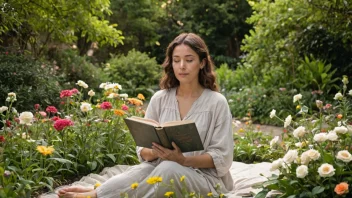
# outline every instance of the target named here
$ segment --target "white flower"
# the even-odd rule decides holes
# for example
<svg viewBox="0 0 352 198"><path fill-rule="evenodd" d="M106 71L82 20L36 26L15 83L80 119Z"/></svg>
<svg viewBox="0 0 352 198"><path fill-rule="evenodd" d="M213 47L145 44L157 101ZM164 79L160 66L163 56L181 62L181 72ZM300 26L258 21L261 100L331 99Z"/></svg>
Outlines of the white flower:
<svg viewBox="0 0 352 198"><path fill-rule="evenodd" d="M301 165L297 167L296 172L296 176L299 178L303 178L308 175L308 167L305 165Z"/></svg>
<svg viewBox="0 0 352 198"><path fill-rule="evenodd" d="M87 112L91 110L92 110L91 104L90 103L82 102L80 108L82 112Z"/></svg>
<svg viewBox="0 0 352 198"><path fill-rule="evenodd" d="M95 94L96 93L92 90L91 89L88 93L89 96L93 97Z"/></svg>
<svg viewBox="0 0 352 198"><path fill-rule="evenodd" d="M276 110L274 108L270 113L270 118L274 118L276 114Z"/></svg>
<svg viewBox="0 0 352 198"><path fill-rule="evenodd" d="M319 134L315 134L313 139L315 139L313 140L320 143L323 142L327 140L327 136L326 133L317 133Z"/></svg>
<svg viewBox="0 0 352 198"><path fill-rule="evenodd" d="M233 99L229 99L228 102L228 103L232 103L233 101Z"/></svg>
<svg viewBox="0 0 352 198"><path fill-rule="evenodd" d="M298 127L298 128L293 131L293 136L297 138L301 138L302 137L306 134L305 127L301 126Z"/></svg>
<svg viewBox="0 0 352 198"><path fill-rule="evenodd" d="M0 107L0 113L4 113L3 112L8 110L8 107L7 106L4 106Z"/></svg>
<svg viewBox="0 0 352 198"><path fill-rule="evenodd" d="M121 90L122 88L122 86L120 84L116 83L107 83L104 88L106 90L113 89L117 90Z"/></svg>
<svg viewBox="0 0 352 198"><path fill-rule="evenodd" d="M283 160L284 162L289 164L293 162L298 156L298 151L296 150L289 150L285 155L283 158Z"/></svg>
<svg viewBox="0 0 352 198"><path fill-rule="evenodd" d="M303 144L300 142L299 142L295 143L295 145L296 147L301 148Z"/></svg>
<svg viewBox="0 0 352 198"><path fill-rule="evenodd" d="M77 80L79 81L75 84L84 88L88 88L88 86L84 81L80 80Z"/></svg>
<svg viewBox="0 0 352 198"><path fill-rule="evenodd" d="M13 102L17 100L16 98L16 94L14 92L10 92L9 94L8 92L8 97L6 99L7 102Z"/></svg>
<svg viewBox="0 0 352 198"><path fill-rule="evenodd" d="M327 139L331 141L337 141L338 139L338 137L336 133L337 132L331 131L327 134Z"/></svg>
<svg viewBox="0 0 352 198"><path fill-rule="evenodd" d="M101 83L99 86L99 88L105 89L105 86L108 84L106 83Z"/></svg>
<svg viewBox="0 0 352 198"><path fill-rule="evenodd" d="M20 123L21 124L31 125L31 123L33 120L33 114L30 112L22 112L19 117Z"/></svg>
<svg viewBox="0 0 352 198"><path fill-rule="evenodd" d="M349 89L348 95L352 96L352 88L350 91Z"/></svg>
<svg viewBox="0 0 352 198"><path fill-rule="evenodd" d="M275 136L270 142L270 148L273 148L274 145L276 145L279 139L279 136Z"/></svg>
<svg viewBox="0 0 352 198"><path fill-rule="evenodd" d="M317 150L312 149L305 151L305 152L310 159L315 161L319 159L321 155L320 154Z"/></svg>
<svg viewBox="0 0 352 198"><path fill-rule="evenodd" d="M274 171L280 168L281 166L282 168L283 160L280 158L272 162L271 166L270 171Z"/></svg>
<svg viewBox="0 0 352 198"><path fill-rule="evenodd" d="M311 158L309 157L307 152L303 152L301 155L300 159L301 163L301 164L305 165L309 165L308 164L311 160Z"/></svg>
<svg viewBox="0 0 352 198"><path fill-rule="evenodd" d="M333 166L327 163L322 164L318 169L318 172L321 177L330 177L334 175L335 174L335 170Z"/></svg>
<svg viewBox="0 0 352 198"><path fill-rule="evenodd" d="M112 99L113 98L117 98L119 95L116 93L110 93L108 97L106 97Z"/></svg>
<svg viewBox="0 0 352 198"><path fill-rule="evenodd" d="M343 151L339 151L336 156L336 158L342 161L347 163L351 161L352 159L352 155L346 150L341 150Z"/></svg>
<svg viewBox="0 0 352 198"><path fill-rule="evenodd" d="M13 114L17 114L18 113L16 109L17 108L12 107L12 110Z"/></svg>
<svg viewBox="0 0 352 198"><path fill-rule="evenodd" d="M347 133L348 129L344 126L340 126L342 127L335 127L333 131L336 133L344 134Z"/></svg>
<svg viewBox="0 0 352 198"><path fill-rule="evenodd" d="M119 97L125 99L129 98L128 97L128 94L124 93L123 94L119 94Z"/></svg>
<svg viewBox="0 0 352 198"><path fill-rule="evenodd" d="M290 125L290 124L292 120L292 116L290 115L286 117L284 124L284 128L285 128Z"/></svg>
<svg viewBox="0 0 352 198"><path fill-rule="evenodd" d="M300 94L296 94L298 95L294 95L293 99L293 103L294 103L302 98L302 95Z"/></svg>
<svg viewBox="0 0 352 198"><path fill-rule="evenodd" d="M335 94L334 100L342 100L343 96L343 95L339 92Z"/></svg>

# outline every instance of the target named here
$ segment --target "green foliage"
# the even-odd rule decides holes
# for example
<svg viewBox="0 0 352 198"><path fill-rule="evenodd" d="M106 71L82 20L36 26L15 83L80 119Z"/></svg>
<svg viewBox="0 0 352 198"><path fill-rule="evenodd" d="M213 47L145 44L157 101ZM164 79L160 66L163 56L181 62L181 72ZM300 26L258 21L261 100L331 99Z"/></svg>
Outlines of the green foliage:
<svg viewBox="0 0 352 198"><path fill-rule="evenodd" d="M113 57L108 61L108 65L105 69L109 76L110 82L118 82L122 85L123 91L132 96L137 96L138 93L142 93L146 98L150 98L154 91L151 88L157 89L158 82L160 78L161 66L157 64L155 58L149 58L147 54L132 49L126 56L120 55Z"/></svg>
<svg viewBox="0 0 352 198"><path fill-rule="evenodd" d="M16 108L20 111L33 109L33 104L39 103L46 106L50 104L58 104L60 85L58 79L55 75L55 67L49 64L41 63L30 58L22 56L10 55L0 55L0 101L5 101L5 100L10 92L15 92L17 95ZM0 103L0 104L4 105L4 103Z"/></svg>

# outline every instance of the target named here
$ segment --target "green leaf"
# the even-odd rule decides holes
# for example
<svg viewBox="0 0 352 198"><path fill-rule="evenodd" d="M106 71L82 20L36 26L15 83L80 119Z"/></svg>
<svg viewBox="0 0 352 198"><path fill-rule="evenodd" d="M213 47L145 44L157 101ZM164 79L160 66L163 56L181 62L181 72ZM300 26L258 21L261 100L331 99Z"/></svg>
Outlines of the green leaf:
<svg viewBox="0 0 352 198"><path fill-rule="evenodd" d="M54 160L59 162L63 164L73 164L73 162L69 160L60 158L48 158L48 160Z"/></svg>
<svg viewBox="0 0 352 198"><path fill-rule="evenodd" d="M270 190L264 190L260 191L260 192L256 194L254 198L265 198L269 191Z"/></svg>
<svg viewBox="0 0 352 198"><path fill-rule="evenodd" d="M313 188L312 191L313 195L316 195L322 193L325 189L326 188L319 186L317 186Z"/></svg>
<svg viewBox="0 0 352 198"><path fill-rule="evenodd" d="M112 154L107 154L108 157L114 162L116 162L116 157Z"/></svg>

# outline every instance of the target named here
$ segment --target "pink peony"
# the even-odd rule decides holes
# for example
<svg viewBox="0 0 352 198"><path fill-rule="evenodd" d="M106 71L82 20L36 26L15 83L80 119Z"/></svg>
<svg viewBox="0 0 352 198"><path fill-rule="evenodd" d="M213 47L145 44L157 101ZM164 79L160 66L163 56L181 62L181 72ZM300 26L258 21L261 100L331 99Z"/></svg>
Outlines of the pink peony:
<svg viewBox="0 0 352 198"><path fill-rule="evenodd" d="M62 90L60 93L60 98L69 97L73 95L72 91L70 90Z"/></svg>
<svg viewBox="0 0 352 198"><path fill-rule="evenodd" d="M55 108L57 107L52 106L48 106L46 109L47 112L50 113L56 113L59 111Z"/></svg>
<svg viewBox="0 0 352 198"><path fill-rule="evenodd" d="M69 126L72 126L73 124L74 123L70 120L66 119L60 119L56 121L55 120L54 127L57 131L61 131L65 128Z"/></svg>
<svg viewBox="0 0 352 198"><path fill-rule="evenodd" d="M109 102L103 102L100 106L101 109L111 109L112 107L111 103Z"/></svg>
<svg viewBox="0 0 352 198"><path fill-rule="evenodd" d="M121 109L125 111L127 111L129 108L127 105L123 104L122 103Z"/></svg>

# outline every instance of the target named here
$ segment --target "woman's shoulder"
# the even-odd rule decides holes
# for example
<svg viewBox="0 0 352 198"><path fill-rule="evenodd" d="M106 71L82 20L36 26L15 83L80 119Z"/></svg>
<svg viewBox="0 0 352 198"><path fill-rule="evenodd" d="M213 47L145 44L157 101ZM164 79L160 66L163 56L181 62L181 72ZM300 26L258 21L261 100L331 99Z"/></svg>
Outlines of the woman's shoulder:
<svg viewBox="0 0 352 198"><path fill-rule="evenodd" d="M213 91L209 89L205 89L206 93L206 97L207 99L216 103L226 103L227 105L227 100L225 96L222 94L216 91Z"/></svg>
<svg viewBox="0 0 352 198"><path fill-rule="evenodd" d="M170 88L172 89L164 89L156 91L152 97L151 100L160 100L170 98L170 97L175 90L175 88Z"/></svg>

